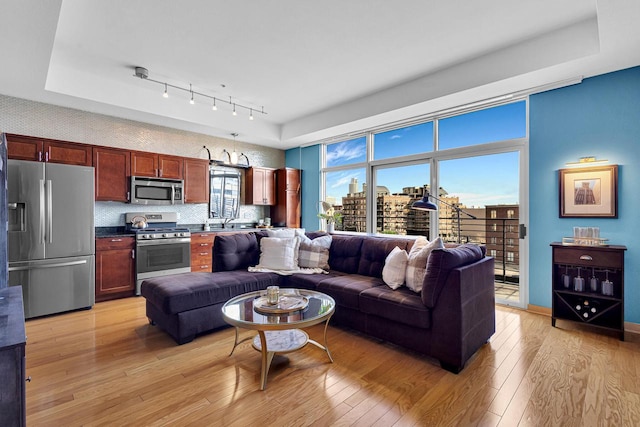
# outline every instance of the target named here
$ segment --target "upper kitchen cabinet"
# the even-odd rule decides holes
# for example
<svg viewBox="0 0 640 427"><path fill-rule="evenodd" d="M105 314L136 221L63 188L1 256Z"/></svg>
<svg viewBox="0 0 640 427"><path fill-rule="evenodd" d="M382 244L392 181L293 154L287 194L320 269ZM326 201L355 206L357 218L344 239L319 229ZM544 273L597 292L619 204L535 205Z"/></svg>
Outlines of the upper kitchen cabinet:
<svg viewBox="0 0 640 427"><path fill-rule="evenodd" d="M85 166L92 166L92 149L91 145L73 143L19 135L7 134L8 158L13 159L67 164Z"/></svg>
<svg viewBox="0 0 640 427"><path fill-rule="evenodd" d="M131 174L134 176L157 177L177 179L183 179L183 157L165 155L146 152L133 151L131 154Z"/></svg>
<svg viewBox="0 0 640 427"><path fill-rule="evenodd" d="M259 167L252 167L247 169L246 173L245 196L245 203L255 205L276 205L275 183L276 173L275 169Z"/></svg>
<svg viewBox="0 0 640 427"><path fill-rule="evenodd" d="M275 207L271 209L272 223L276 226L284 226L292 228L299 228L301 221L301 171L297 169L289 168L277 170L276 174L277 194Z"/></svg>
<svg viewBox="0 0 640 427"><path fill-rule="evenodd" d="M209 200L209 164L208 160L184 158L184 161L185 203L207 203Z"/></svg>
<svg viewBox="0 0 640 427"><path fill-rule="evenodd" d="M129 199L129 181L128 177L131 175L130 152L126 150L102 147L93 147L93 164L95 168L95 200L100 201L114 201L127 202Z"/></svg>

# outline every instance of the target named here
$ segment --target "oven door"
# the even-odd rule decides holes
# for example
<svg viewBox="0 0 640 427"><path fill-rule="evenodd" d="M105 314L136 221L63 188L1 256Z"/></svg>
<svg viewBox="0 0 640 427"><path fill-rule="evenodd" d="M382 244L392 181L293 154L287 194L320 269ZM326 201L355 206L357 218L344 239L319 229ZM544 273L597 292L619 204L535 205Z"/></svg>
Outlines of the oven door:
<svg viewBox="0 0 640 427"><path fill-rule="evenodd" d="M183 238L141 241L137 241L136 268L136 295L140 295L140 284L146 279L160 276L190 272L190 238Z"/></svg>

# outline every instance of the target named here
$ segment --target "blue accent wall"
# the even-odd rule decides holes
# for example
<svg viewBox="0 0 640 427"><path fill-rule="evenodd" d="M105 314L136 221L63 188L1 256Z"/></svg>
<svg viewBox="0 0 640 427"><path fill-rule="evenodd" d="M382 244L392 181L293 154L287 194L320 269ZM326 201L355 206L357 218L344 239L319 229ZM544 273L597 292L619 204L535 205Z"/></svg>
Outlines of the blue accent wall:
<svg viewBox="0 0 640 427"><path fill-rule="evenodd" d="M320 223L317 216L318 210L318 203L320 199L320 145L292 149L285 151L285 163L286 167L301 169L302 193L302 219L301 226L306 229L311 231L320 229Z"/></svg>
<svg viewBox="0 0 640 427"><path fill-rule="evenodd" d="M599 226L601 237L608 238L610 243L628 246L625 256L625 321L640 324L640 287L637 282L640 275L640 197L636 190L640 180L640 66L587 79L580 84L530 96L530 170L529 174L530 200L530 257L529 304L551 307L551 249L548 243L561 240L563 236L572 236L572 226ZM566 162L576 161L583 156L593 156L619 165L618 196L618 219L574 218L559 218L558 170L566 167Z"/></svg>

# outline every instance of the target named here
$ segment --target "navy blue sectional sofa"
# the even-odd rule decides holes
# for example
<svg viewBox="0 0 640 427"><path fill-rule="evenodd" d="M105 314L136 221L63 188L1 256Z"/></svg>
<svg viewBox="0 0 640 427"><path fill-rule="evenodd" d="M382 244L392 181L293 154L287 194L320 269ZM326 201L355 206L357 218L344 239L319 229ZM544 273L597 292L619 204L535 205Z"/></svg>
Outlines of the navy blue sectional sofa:
<svg viewBox="0 0 640 427"><path fill-rule="evenodd" d="M216 236L214 243L214 273L189 273L155 278L142 282L141 293L146 299L146 313L150 321L164 330L180 344L191 341L199 334L225 326L220 307L231 297L247 292L265 289L269 285L317 290L333 297L337 306L331 324L341 325L438 359L442 367L457 374L467 361L495 333L494 278L494 259L486 256L484 247L466 244L434 250L429 257L422 292L416 293L405 287L395 290L390 289L381 278L386 257L395 246L409 251L413 241L402 238L336 234L332 236L329 258L330 270L328 274L296 274L285 276L267 272L248 272L247 267L258 264L260 252L259 240L264 236L263 231ZM323 233L307 233L312 239Z"/></svg>

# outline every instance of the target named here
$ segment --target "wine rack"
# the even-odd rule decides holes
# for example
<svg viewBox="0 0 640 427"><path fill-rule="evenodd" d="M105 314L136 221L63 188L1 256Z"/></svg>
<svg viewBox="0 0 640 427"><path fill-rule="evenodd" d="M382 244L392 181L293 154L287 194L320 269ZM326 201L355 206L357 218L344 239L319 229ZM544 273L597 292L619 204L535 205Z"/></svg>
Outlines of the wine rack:
<svg viewBox="0 0 640 427"><path fill-rule="evenodd" d="M614 245L599 247L566 246L560 243L552 243L552 326L556 326L556 319L572 321L615 332L619 335L620 340L624 340L624 252L627 247Z"/></svg>

